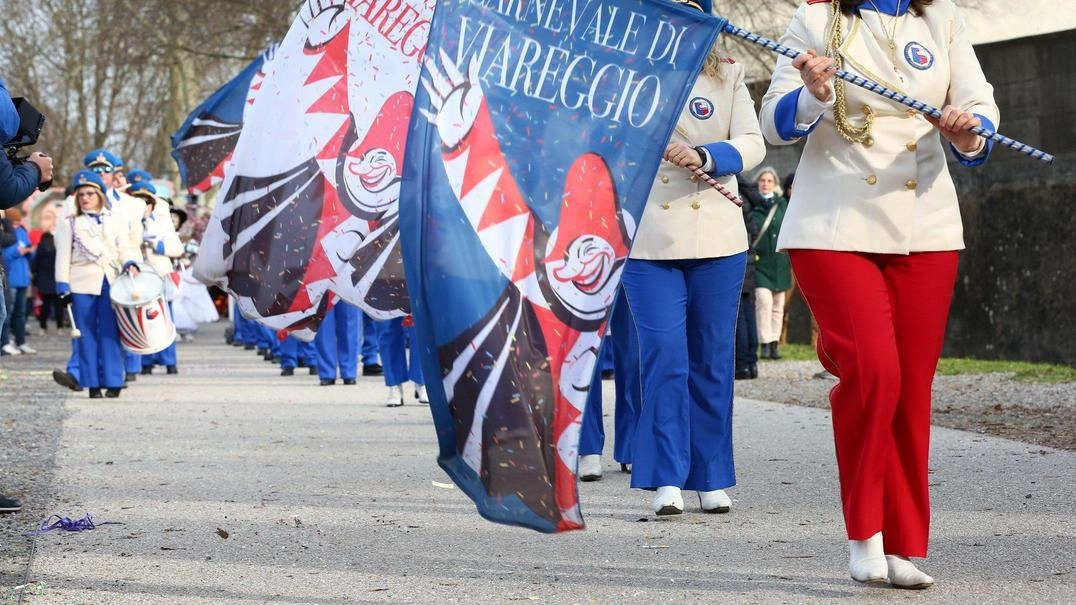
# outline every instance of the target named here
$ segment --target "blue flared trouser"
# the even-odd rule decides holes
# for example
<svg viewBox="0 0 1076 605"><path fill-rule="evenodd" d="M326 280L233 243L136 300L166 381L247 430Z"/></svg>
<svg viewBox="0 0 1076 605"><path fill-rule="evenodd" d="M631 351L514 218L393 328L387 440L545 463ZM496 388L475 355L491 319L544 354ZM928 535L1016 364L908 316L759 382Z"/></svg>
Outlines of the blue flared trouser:
<svg viewBox="0 0 1076 605"><path fill-rule="evenodd" d="M82 294L72 294L73 311L76 324L82 336L74 341L78 343L79 351L80 371L78 377L80 384L87 388L122 388L124 384L124 351L120 343L118 322L109 297L110 289L108 281L104 279L100 295Z"/></svg>
<svg viewBox="0 0 1076 605"><path fill-rule="evenodd" d="M317 364L319 376L322 380L335 380L338 376L345 380L354 380L357 375L359 344L361 337L361 321L359 309L355 306L340 300L329 310L319 328L314 341L317 352Z"/></svg>
<svg viewBox="0 0 1076 605"><path fill-rule="evenodd" d="M280 344L280 354L281 360L280 365L282 369L293 368L297 368L299 359L301 359L306 362L307 366L316 368L318 367L317 352L314 341L305 342L293 336L289 336Z"/></svg>
<svg viewBox="0 0 1076 605"><path fill-rule="evenodd" d="M615 402L614 407L614 443L613 456L616 461L625 464L631 464L641 389L638 338L629 306L625 301L622 288L612 309L610 319L610 335L607 346L611 346L614 371Z"/></svg>
<svg viewBox="0 0 1076 605"><path fill-rule="evenodd" d="M421 365L417 358L413 358L408 362L407 342L415 344L415 332L413 327L403 327L403 317L378 322L379 346L384 373L384 381L387 386L395 386L400 385L409 380L418 384L424 384Z"/></svg>
<svg viewBox="0 0 1076 605"><path fill-rule="evenodd" d="M736 336L735 361L736 370L746 370L757 365L759 344L753 294L741 294L739 312L737 321Z"/></svg>
<svg viewBox="0 0 1076 605"><path fill-rule="evenodd" d="M379 348L378 343L379 335L375 321L365 313L360 311L362 320L361 362L365 365L375 365L379 364Z"/></svg>
<svg viewBox="0 0 1076 605"><path fill-rule="evenodd" d="M236 307L233 319L235 328L234 333L234 338L244 345L256 345L258 340L258 324L254 321L244 317L240 311Z"/></svg>
<svg viewBox="0 0 1076 605"><path fill-rule="evenodd" d="M735 485L732 434L734 338L746 256L745 252L728 257L661 261L631 259L625 264L623 284L638 336L642 393L634 443L631 487L648 489L669 485L703 492Z"/></svg>
<svg viewBox="0 0 1076 605"><path fill-rule="evenodd" d="M579 448L579 455L599 455L603 452L605 443L605 435L603 417L602 372L613 368L611 337L607 334L602 340L597 362L588 394L581 430Z"/></svg>
<svg viewBox="0 0 1076 605"><path fill-rule="evenodd" d="M6 319L0 319L0 323L4 327L0 331L0 345L7 345L13 336L15 345L20 346L26 343L26 325L28 309L28 287L15 287L7 289L6 308Z"/></svg>

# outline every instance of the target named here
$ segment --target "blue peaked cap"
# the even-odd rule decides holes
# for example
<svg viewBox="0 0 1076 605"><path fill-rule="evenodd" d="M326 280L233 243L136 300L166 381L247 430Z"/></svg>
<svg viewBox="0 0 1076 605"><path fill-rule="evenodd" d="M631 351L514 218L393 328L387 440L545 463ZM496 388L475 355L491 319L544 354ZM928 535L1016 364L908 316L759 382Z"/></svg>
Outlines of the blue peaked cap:
<svg viewBox="0 0 1076 605"><path fill-rule="evenodd" d="M99 148L89 152L84 158L83 162L85 167L90 168L96 166L107 166L111 168L123 167L123 160L115 154L103 148Z"/></svg>
<svg viewBox="0 0 1076 605"><path fill-rule="evenodd" d="M154 179L153 175L147 171L142 169L132 169L127 174L127 179L130 183L149 182Z"/></svg>
<svg viewBox="0 0 1076 605"><path fill-rule="evenodd" d="M72 179L71 188L76 191L79 187L88 186L96 188L103 197L105 193L106 188L102 179L95 173L89 170L81 170L76 173Z"/></svg>
<svg viewBox="0 0 1076 605"><path fill-rule="evenodd" d="M127 190L127 193L134 195L141 193L148 193L153 195L157 195L157 190L153 184L146 180L140 180L140 181L132 183Z"/></svg>

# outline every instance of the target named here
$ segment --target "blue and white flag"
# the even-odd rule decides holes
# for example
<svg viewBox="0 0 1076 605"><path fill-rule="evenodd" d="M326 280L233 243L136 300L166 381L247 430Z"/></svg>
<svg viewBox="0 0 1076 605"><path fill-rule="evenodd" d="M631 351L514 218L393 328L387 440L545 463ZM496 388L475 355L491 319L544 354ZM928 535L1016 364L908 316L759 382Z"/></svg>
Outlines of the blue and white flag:
<svg viewBox="0 0 1076 605"><path fill-rule="evenodd" d="M401 202L401 234L409 294L440 446L439 463L489 520L552 532L583 528L575 475L581 418L606 320L653 179L687 95L724 21L666 0L559 0L539 1L451 0L439 3L429 37L406 150Z"/></svg>

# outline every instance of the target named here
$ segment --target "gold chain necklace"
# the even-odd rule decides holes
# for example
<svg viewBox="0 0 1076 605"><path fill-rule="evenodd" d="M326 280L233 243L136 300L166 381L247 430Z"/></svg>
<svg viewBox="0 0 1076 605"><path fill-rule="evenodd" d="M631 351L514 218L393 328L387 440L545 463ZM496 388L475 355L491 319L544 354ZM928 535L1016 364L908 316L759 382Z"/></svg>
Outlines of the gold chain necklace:
<svg viewBox="0 0 1076 605"><path fill-rule="evenodd" d="M895 13L890 20L888 28L883 18L884 13L878 7L874 0L867 0L878 15L881 26L888 43L890 49L891 61L895 70L899 67L896 56L897 45L895 40L900 14L901 1L897 0Z"/></svg>

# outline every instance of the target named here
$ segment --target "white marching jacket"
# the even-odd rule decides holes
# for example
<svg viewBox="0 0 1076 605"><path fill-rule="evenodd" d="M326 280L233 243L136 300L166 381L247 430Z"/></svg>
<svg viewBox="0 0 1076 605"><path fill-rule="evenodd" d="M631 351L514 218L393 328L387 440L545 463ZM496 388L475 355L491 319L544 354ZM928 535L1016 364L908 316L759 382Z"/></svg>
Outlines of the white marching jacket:
<svg viewBox="0 0 1076 605"><path fill-rule="evenodd" d="M957 250L964 247L957 196L946 162L951 147L917 111L846 82L847 114L854 127L864 124L864 105L871 107L875 117L870 137L862 143L850 144L837 133L832 108L826 109L817 127L809 134L797 171L792 195L778 241L779 249L821 249L903 254L919 251ZM996 129L1000 115L993 98L993 88L986 80L972 47L963 18L951 0L936 0L918 17L908 14L897 18L862 9L861 16L844 17L844 42L839 51L845 70L871 79L891 89L941 109L950 104L988 119ZM778 103L804 83L788 57L781 57L762 103L760 120L766 140L775 145L792 144L797 137L784 138ZM826 1L800 7L780 43L798 50L825 50L832 6ZM895 27L895 50L891 50L886 33Z"/></svg>
<svg viewBox="0 0 1076 605"><path fill-rule="evenodd" d="M141 260L138 247L132 245L128 220L125 215L117 215L105 208L100 215L100 224L95 218L84 214L66 213L58 219L54 237L57 250L55 272L56 282L69 283L72 293L100 295L103 280L113 283L127 262Z"/></svg>
<svg viewBox="0 0 1076 605"><path fill-rule="evenodd" d="M175 229L166 201L158 199L149 215L142 221L143 227L143 241L148 237L152 237L143 248L145 261L161 276L165 277L174 270L173 265L173 260L183 255L183 245ZM161 242L162 246L158 247L157 242ZM159 251L163 248L163 253Z"/></svg>
<svg viewBox="0 0 1076 605"><path fill-rule="evenodd" d="M687 169L662 160L651 190L630 253L632 259L664 260L724 257L746 251L748 247L746 230L741 209L724 197ZM689 96L688 105L683 109L670 142L679 141L696 147L724 141L731 145L742 161L742 170L748 170L758 165L765 156L765 146L752 100L744 82L744 70L740 64L724 64L722 80L700 75ZM738 192L735 173L715 178L719 183L734 193ZM721 171L723 157L716 157L717 169Z"/></svg>

